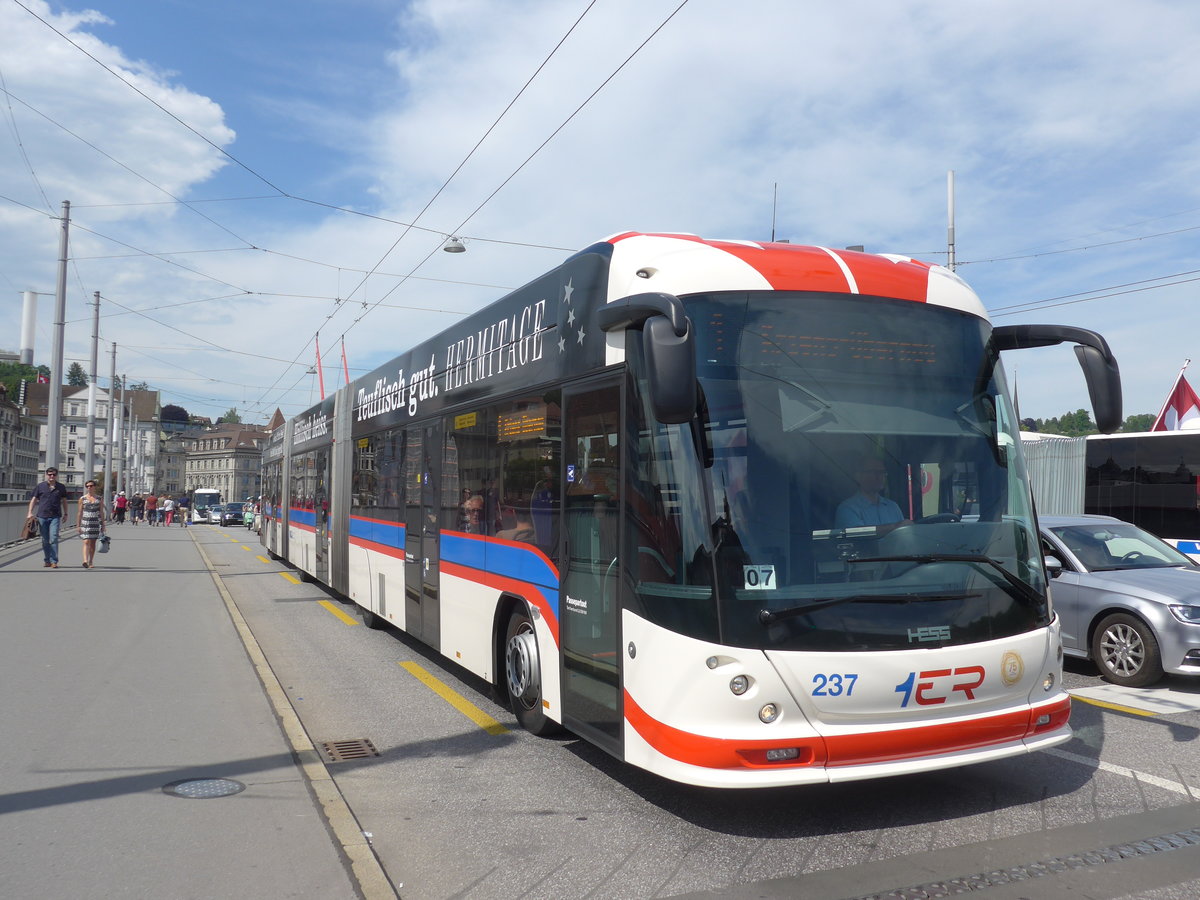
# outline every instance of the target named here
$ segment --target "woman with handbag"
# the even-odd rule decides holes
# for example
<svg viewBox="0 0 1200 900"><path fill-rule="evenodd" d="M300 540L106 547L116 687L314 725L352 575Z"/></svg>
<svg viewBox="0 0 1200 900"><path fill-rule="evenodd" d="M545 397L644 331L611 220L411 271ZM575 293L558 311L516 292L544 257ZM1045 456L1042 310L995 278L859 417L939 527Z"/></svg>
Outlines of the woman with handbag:
<svg viewBox="0 0 1200 900"><path fill-rule="evenodd" d="M97 541L106 530L105 525L106 517L102 498L96 495L96 483L90 479L85 485L86 493L78 502L77 524L83 547L83 560L82 564L84 568L93 568Z"/></svg>

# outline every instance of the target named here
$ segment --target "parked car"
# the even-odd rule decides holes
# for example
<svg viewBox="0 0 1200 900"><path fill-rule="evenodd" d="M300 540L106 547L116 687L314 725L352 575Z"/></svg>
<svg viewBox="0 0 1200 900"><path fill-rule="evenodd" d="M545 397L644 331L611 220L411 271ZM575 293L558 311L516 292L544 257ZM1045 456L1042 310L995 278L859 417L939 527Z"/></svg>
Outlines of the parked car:
<svg viewBox="0 0 1200 900"><path fill-rule="evenodd" d="M1042 548L1051 577L1051 597L1061 625L1064 654L1093 660L1107 680L1120 685L1142 687L1158 682L1165 672L1177 674L1200 674L1200 567L1187 556L1138 526L1107 516L1040 516Z"/></svg>
<svg viewBox="0 0 1200 900"><path fill-rule="evenodd" d="M232 524L241 525L244 523L244 504L240 502L231 502L224 505L220 513L217 523L223 526Z"/></svg>

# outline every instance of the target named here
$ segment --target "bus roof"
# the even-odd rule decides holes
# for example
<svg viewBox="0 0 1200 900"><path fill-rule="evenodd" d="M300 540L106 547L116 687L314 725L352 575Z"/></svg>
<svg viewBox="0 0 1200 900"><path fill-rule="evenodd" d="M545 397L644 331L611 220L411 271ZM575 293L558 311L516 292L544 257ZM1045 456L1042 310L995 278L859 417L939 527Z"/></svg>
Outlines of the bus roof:
<svg viewBox="0 0 1200 900"><path fill-rule="evenodd" d="M898 255L869 253L816 246L734 240L707 240L691 234L658 234L625 232L608 237L604 243L613 244L613 256L609 272L608 301L651 290L679 295L726 290L798 290L883 296L950 307L985 318L986 312L980 299L963 280L947 268Z"/></svg>

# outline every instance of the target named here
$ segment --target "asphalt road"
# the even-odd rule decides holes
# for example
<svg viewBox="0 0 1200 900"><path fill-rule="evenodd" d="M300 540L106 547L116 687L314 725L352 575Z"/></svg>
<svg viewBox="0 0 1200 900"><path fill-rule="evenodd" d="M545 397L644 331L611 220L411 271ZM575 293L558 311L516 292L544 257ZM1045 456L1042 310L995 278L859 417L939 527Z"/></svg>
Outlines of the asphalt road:
<svg viewBox="0 0 1200 900"><path fill-rule="evenodd" d="M641 898L682 896L843 898L945 896L969 890L973 897L1193 899L1200 896L1200 680L1170 678L1158 691L1103 693L1074 703L1072 743L1028 757L897 779L789 789L717 792L677 785L626 766L576 738L540 739L521 731L509 711L493 702L488 686L396 631L372 631L359 624L354 609L265 555L253 534L239 528L191 528L241 612L314 743L369 740L379 755L327 765L389 877L404 898ZM1068 662L1067 687L1085 693L1104 685L1090 666Z"/></svg>

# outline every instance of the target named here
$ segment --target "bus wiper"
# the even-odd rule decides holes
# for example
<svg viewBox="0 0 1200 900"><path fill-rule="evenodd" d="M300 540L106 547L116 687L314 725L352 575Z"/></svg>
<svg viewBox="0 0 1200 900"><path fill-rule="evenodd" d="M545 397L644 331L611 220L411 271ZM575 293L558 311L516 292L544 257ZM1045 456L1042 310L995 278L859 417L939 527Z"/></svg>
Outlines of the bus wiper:
<svg viewBox="0 0 1200 900"><path fill-rule="evenodd" d="M921 564L940 562L961 562L985 565L997 571L1016 592L1016 598L1034 607L1042 606L1043 597L1027 584L1008 571L997 559L981 554L914 554L864 558L852 558L846 561L852 563L895 562L913 562Z"/></svg>
<svg viewBox="0 0 1200 900"><path fill-rule="evenodd" d="M760 624L769 625L777 621L802 615L816 610L820 610L852 602L868 602L901 603L968 599L980 596L976 593L930 594L911 592L907 593L861 594L839 597L820 598L812 602L781 610L761 609L758 616Z"/></svg>

